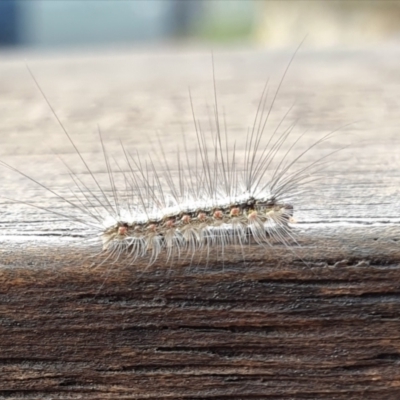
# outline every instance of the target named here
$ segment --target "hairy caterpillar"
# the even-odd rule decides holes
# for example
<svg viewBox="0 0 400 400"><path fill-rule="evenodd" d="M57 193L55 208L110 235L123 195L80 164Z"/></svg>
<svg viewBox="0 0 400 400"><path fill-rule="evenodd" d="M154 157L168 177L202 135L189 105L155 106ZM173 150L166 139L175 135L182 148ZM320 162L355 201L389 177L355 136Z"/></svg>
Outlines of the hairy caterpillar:
<svg viewBox="0 0 400 400"><path fill-rule="evenodd" d="M149 257L151 264L164 252L168 258L192 256L216 248L223 254L227 245L237 245L242 248L247 243L254 241L260 245L268 247L277 242L289 246L289 241L295 240L289 225L296 207L292 202L303 189L304 184L316 178L310 173L320 169L325 157L305 166L298 166L298 161L310 150L330 137L331 133L324 136L311 146L293 157L293 150L301 137L293 139L292 133L295 123L285 125L287 113L272 131L266 134L266 126L287 70L273 95L271 105L267 107L268 84L264 87L252 126L245 135L244 146L240 147L229 139L229 132L218 106L216 85L214 80L214 106L207 123L198 119L190 95L196 141L192 147L183 136L181 148L174 155L178 162L171 162L170 155L165 153L161 138L157 149L146 157L133 152L122 146L122 156L111 157L99 134L109 181L107 185L99 182L49 102L50 107L59 124L70 141L86 170L91 181L90 185L70 169L70 174L75 186L74 199L65 198L51 188L45 187L48 192L68 203L74 211L65 217L85 225L101 239L104 249L118 258L123 255L134 261L138 258ZM33 180L10 165L3 163L7 167ZM66 216L56 210L48 209L53 214ZM285 152L277 158L286 145Z"/></svg>

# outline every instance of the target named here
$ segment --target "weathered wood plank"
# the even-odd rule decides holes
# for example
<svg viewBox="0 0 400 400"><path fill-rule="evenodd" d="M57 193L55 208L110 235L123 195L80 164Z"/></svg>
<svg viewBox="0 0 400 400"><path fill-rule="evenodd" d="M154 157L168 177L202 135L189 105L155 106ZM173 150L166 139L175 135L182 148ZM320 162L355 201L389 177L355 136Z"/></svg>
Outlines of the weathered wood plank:
<svg viewBox="0 0 400 400"><path fill-rule="evenodd" d="M144 262L100 263L99 247L81 244L86 229L39 210L1 199L0 320L0 397L7 398L124 398L225 399L230 398L397 399L400 392L400 272L399 153L398 119L400 71L398 49L352 53L299 53L282 89L278 111L298 100L294 118L300 116L299 129L309 129L303 148L313 142L322 125L326 131L359 120L364 120L333 137L327 146L328 152L347 144L350 132L350 147L334 155L326 176L294 204L298 224L294 228L299 245L290 250L281 244L267 250L251 243L245 250L245 260L238 249L227 249L223 264L216 254L197 260L165 263L162 259L150 267ZM116 137L144 154L152 149L146 138L161 128L167 151L174 151L181 120L190 139L190 112L185 89L190 84L199 104L212 95L210 56L193 53L147 54L141 51L103 56L37 59L28 62L95 173L100 177L106 173L94 131L98 122L103 128L110 152L118 151ZM68 165L76 165L76 154L58 129L19 58L2 55L0 70L0 158L67 195L71 182L67 172L50 148L63 155ZM231 133L239 138L251 119L264 81L271 69L278 79L289 54L244 51L216 56L218 85L232 128ZM16 174L1 169L2 196L20 199L68 212L68 206Z"/></svg>

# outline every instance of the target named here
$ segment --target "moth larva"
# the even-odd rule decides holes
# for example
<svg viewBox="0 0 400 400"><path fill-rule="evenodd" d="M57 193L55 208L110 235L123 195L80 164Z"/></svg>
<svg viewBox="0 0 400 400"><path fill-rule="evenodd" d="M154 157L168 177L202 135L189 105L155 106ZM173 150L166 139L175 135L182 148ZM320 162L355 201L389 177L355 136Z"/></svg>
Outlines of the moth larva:
<svg viewBox="0 0 400 400"><path fill-rule="evenodd" d="M190 99L196 142L190 146L183 135L181 148L177 150L173 162L163 149L162 139L157 150L146 156L131 151L122 145L122 156L112 158L107 150L99 130L99 135L109 182L107 186L99 182L32 74L34 80L67 138L73 146L91 181L91 186L68 167L74 186L74 199L67 198L6 163L1 164L31 180L72 207L73 212L67 216L53 209L45 208L51 213L62 216L95 230L96 237L100 237L103 248L117 259L123 255L129 257L132 262L139 258L148 258L151 264L164 252L168 258L179 257L191 257L197 253L209 253L211 249L217 249L222 255L228 245L238 245L241 249L247 243L255 241L258 245L268 247L277 242L289 246L289 242L295 239L290 227L296 206L291 202L297 193L302 191L306 183L315 179L313 173L322 166L325 157L303 167L297 163L304 155L331 136L332 132L323 136L308 148L293 156L293 150L301 137L293 139L294 122L285 127L286 113L274 130L267 135L266 126L288 69L294 57L294 53L272 98L270 106L266 108L268 85L264 87L255 115L252 127L247 131L244 148L238 148L235 142L231 142L228 129L219 109L214 73L214 104L209 124L205 124L197 117L191 94Z"/></svg>

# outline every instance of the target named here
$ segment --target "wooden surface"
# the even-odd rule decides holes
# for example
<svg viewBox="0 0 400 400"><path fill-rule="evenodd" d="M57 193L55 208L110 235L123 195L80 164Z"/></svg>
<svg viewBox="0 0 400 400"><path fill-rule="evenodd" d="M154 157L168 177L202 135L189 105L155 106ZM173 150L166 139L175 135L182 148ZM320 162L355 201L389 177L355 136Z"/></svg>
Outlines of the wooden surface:
<svg viewBox="0 0 400 400"><path fill-rule="evenodd" d="M304 149L325 133L351 123L303 162L309 162L344 146L349 146L333 155L323 179L315 183L300 197L292 200L298 222L293 228L299 243L289 249L282 245L265 250L251 243L244 257L235 248L228 252L223 262L213 254L206 265L204 261L167 263L162 259L149 268L144 261L132 265L125 259L114 264L99 254L99 245L86 243L87 229L50 213L5 199L12 198L69 213L67 205L27 179L4 168L0 170L1 192L0 327L0 398L83 399L111 398L236 399L400 399L400 233L399 170L400 48L378 50L314 52L303 50L297 55L284 82L272 118L272 126L294 102L295 107L288 121L297 120L298 132L308 131L298 149ZM68 198L72 185L68 172L55 153L76 171L85 174L75 154L34 85L23 63L26 58L41 86L99 180L106 175L96 131L99 123L110 154L118 154L120 138L126 146L145 154L153 154L157 130L168 154L173 154L183 129L190 142L193 132L187 89L189 85L196 105L212 104L212 72L209 52L152 49L88 55L0 54L0 159L15 166ZM225 111L231 136L239 141L252 121L263 84L270 75L272 88L276 86L292 53L251 50L214 53L220 109Z"/></svg>

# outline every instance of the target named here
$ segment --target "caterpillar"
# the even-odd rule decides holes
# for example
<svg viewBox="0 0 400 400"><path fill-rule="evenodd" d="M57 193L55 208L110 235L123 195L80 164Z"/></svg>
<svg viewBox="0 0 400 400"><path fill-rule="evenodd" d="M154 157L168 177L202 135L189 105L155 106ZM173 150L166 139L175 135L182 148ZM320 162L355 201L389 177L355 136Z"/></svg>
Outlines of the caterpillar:
<svg viewBox="0 0 400 400"><path fill-rule="evenodd" d="M181 147L173 154L178 162L171 162L170 155L164 151L162 139L158 139L156 149L146 156L133 152L121 143L121 156L110 156L99 128L99 137L109 181L107 185L100 183L47 98L33 74L29 72L64 134L74 149L91 180L91 185L86 182L67 165L74 189L72 200L62 195L9 164L1 162L3 166L27 178L70 206L72 211L67 215L50 208L44 208L49 212L90 228L102 245L102 249L117 260L123 256L133 262L146 257L151 265L164 253L168 260L177 257L192 257L199 253L208 255L213 248L223 255L227 246L236 245L243 249L246 244L253 243L268 248L277 243L290 247L296 239L291 227L296 208L292 201L305 190L307 183L314 181L324 164L326 155L309 164L298 166L299 162L308 152L331 137L334 132L329 132L293 157L292 153L303 136L294 137L293 132L296 122L285 124L291 106L274 129L267 136L266 127L288 70L298 50L298 48L290 60L272 97L271 104L267 108L268 90L268 80L263 89L254 117L253 124L245 133L244 148L230 141L229 131L218 103L217 88L213 60L213 106L206 123L198 118L191 93L189 97L196 140L194 144L187 143L186 136L182 134Z"/></svg>

